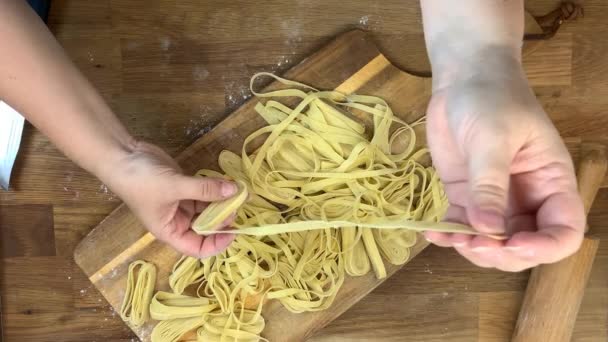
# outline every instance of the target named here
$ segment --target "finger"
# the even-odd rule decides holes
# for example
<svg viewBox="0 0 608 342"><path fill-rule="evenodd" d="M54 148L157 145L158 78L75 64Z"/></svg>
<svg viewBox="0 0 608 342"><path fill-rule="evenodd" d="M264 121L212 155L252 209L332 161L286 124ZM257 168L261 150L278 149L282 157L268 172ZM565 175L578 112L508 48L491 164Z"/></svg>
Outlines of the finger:
<svg viewBox="0 0 608 342"><path fill-rule="evenodd" d="M455 223L468 224L468 221L466 209L464 206L456 205L452 203L450 203L450 205L447 210L444 216L444 221L451 222Z"/></svg>
<svg viewBox="0 0 608 342"><path fill-rule="evenodd" d="M494 264L482 253L477 252L477 253L473 252L470 247L466 246L454 246L455 250L461 255L475 265L479 267L486 268L493 268Z"/></svg>
<svg viewBox="0 0 608 342"><path fill-rule="evenodd" d="M203 258L218 254L226 248L234 238L233 234L220 234L222 237L218 239L215 235L206 237L197 234L191 230L187 230L182 232L175 232L166 237L162 238L162 240L169 244L179 252L186 255L198 258Z"/></svg>
<svg viewBox="0 0 608 342"><path fill-rule="evenodd" d="M470 236L466 244L459 245L455 245L455 249L462 255L476 265L485 268L495 268L503 263L504 256L501 250L503 246L492 239L484 236Z"/></svg>
<svg viewBox="0 0 608 342"><path fill-rule="evenodd" d="M452 247L452 236L455 234L437 232L429 231L425 231L424 234L426 240L438 246L443 247ZM450 222L461 223L466 223L466 212L464 208L460 206L451 204L448 208L444 217L444 221Z"/></svg>
<svg viewBox="0 0 608 342"><path fill-rule="evenodd" d="M451 204L448 208L445 215L444 221L457 223L468 224L467 214L465 207L457 205ZM468 234L451 233L448 237L451 246L458 247L462 247L467 246L470 242L474 236Z"/></svg>
<svg viewBox="0 0 608 342"><path fill-rule="evenodd" d="M532 259L522 257L508 248L503 246L503 242L498 241L482 236L476 236L468 246L461 247L455 246L456 251L477 266L485 268L495 268L502 271L511 272L518 272L540 264Z"/></svg>
<svg viewBox="0 0 608 342"><path fill-rule="evenodd" d="M509 249L518 253L521 257L541 263L552 263L564 258L576 252L582 243L584 231L585 219L582 204L577 194L570 192L552 194L543 203L537 213L536 220L538 224L537 231L523 231L515 234L506 244Z"/></svg>
<svg viewBox="0 0 608 342"><path fill-rule="evenodd" d="M508 145L502 134L488 136L488 131L480 130L471 135L471 139L466 142L467 148L469 180L470 202L467 206L467 212L469 221L473 227L481 232L492 234L499 234L505 232L505 218L508 196L511 158L504 150Z"/></svg>
<svg viewBox="0 0 608 342"><path fill-rule="evenodd" d="M188 217L193 217L195 213L195 201L190 200L186 200L180 202L179 206L184 212Z"/></svg>
<svg viewBox="0 0 608 342"><path fill-rule="evenodd" d="M450 239L452 246L457 247L465 247L470 246L471 243L474 237L474 236L469 234L465 234L453 233L455 234L451 234Z"/></svg>
<svg viewBox="0 0 608 342"><path fill-rule="evenodd" d="M208 202L194 201L195 205L195 213L199 214L208 206Z"/></svg>
<svg viewBox="0 0 608 342"><path fill-rule="evenodd" d="M506 235L511 236L518 232L525 231L536 231L536 214L524 214L520 215L513 216L508 218L506 224Z"/></svg>
<svg viewBox="0 0 608 342"><path fill-rule="evenodd" d="M475 265L484 268L495 268L502 271L511 272L519 272L521 271L537 265L535 263L521 259L504 250L504 248L500 249L490 248L474 251L471 249L466 247L464 248L456 248L459 254L460 254Z"/></svg>
<svg viewBox="0 0 608 342"><path fill-rule="evenodd" d="M457 205L462 207L466 207L468 202L467 200L469 197L469 187L467 181L455 181L448 183L444 183L445 191L448 197L450 205Z"/></svg>
<svg viewBox="0 0 608 342"><path fill-rule="evenodd" d="M470 241L469 246L473 252L480 252L488 250L498 250L504 247L504 242L496 239L481 235L473 236Z"/></svg>
<svg viewBox="0 0 608 342"><path fill-rule="evenodd" d="M221 234L216 234L209 236L204 239L203 244L200 250L199 258L205 258L216 255L220 253L226 249L235 238L235 235L230 233L225 233Z"/></svg>
<svg viewBox="0 0 608 342"><path fill-rule="evenodd" d="M537 262L538 264L551 263L556 262L571 255L578 250L582 241L582 234L578 234L568 227L552 227L551 230L532 232L520 232L515 234L507 243L505 247L521 258L528 260Z"/></svg>
<svg viewBox="0 0 608 342"><path fill-rule="evenodd" d="M431 243L440 247L452 247L452 245L450 239L450 234L448 233L444 233L429 231L425 231L424 234L425 239Z"/></svg>
<svg viewBox="0 0 608 342"><path fill-rule="evenodd" d="M206 202L209 202L221 200L231 197L237 192L237 188L236 184L230 181L215 178L205 177L194 177L179 175L178 174L175 188L180 199L189 199Z"/></svg>

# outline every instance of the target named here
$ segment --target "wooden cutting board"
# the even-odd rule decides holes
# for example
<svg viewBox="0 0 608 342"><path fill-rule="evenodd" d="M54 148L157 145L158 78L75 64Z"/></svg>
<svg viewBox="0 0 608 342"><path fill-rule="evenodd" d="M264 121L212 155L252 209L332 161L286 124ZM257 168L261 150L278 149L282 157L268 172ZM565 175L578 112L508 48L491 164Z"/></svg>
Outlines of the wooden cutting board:
<svg viewBox="0 0 608 342"><path fill-rule="evenodd" d="M414 120L423 113L431 91L431 79L412 76L394 67L378 50L368 35L361 31L352 31L344 34L286 73L285 77L309 84L321 89L338 89L344 92L354 92L377 95L387 100L398 115L406 120ZM179 255L166 245L156 240L137 220L126 206L122 205L97 226L79 245L74 253L76 262L113 307L118 311L123 298L128 265L134 260L143 259L154 263L158 269L157 290L168 290L168 276ZM275 301L270 302L265 306L264 315L267 325L263 335L271 341L296 341L305 339L334 319L381 283L371 271L366 277L347 278L331 309L322 312L298 314L292 314ZM221 151L227 149L238 153L246 136L266 124L253 109L257 101L254 97L182 153L177 158L185 173L191 174L201 168L218 169L217 158ZM147 341L155 321L134 331L143 341ZM428 245L422 238L412 250L412 258ZM400 268L388 266L387 272L390 276ZM407 113L418 113L413 116Z"/></svg>
<svg viewBox="0 0 608 342"><path fill-rule="evenodd" d="M387 100L397 115L409 122L423 114L431 92L431 79L413 76L394 67L379 51L368 35L361 31L351 31L342 35L286 73L284 77L306 83L321 89L336 89L348 93L354 92L379 96ZM123 298L128 265L134 260L143 259L154 263L158 269L156 290L168 290L168 277L173 265L180 255L148 233L132 214L126 206L121 205L86 236L75 250L75 260L92 282L118 312ZM274 300L265 305L264 314L267 324L263 335L271 341L298 341L305 340L345 311L381 283L372 272L365 276L354 278L348 277L331 308L321 312L297 314L292 314ZM177 160L187 174L192 174L200 168L218 169L217 158L220 152L225 149L238 153L246 136L266 124L252 109L257 102L255 98L246 103L178 156ZM149 335L156 322L151 322L141 328L132 330L144 341L150 341ZM422 238L412 249L412 259L428 245ZM402 267L387 265L387 272L389 276ZM424 132L417 132L424 143ZM547 65L545 60L538 65Z"/></svg>

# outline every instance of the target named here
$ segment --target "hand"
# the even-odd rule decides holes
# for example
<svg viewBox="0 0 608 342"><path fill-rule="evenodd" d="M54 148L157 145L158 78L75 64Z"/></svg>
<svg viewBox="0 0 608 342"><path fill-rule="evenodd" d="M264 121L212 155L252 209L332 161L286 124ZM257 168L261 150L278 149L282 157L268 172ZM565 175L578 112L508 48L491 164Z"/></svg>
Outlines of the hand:
<svg viewBox="0 0 608 342"><path fill-rule="evenodd" d="M506 234L510 238L503 242L488 237L428 232L424 234L428 240L439 246L452 247L477 266L495 268L506 271L520 271L540 264L555 262L572 254L580 247L584 233L585 219L582 202L578 194L574 170L570 156L557 131L531 91L519 62L515 62L501 70L479 74L474 73L453 81L442 79L441 86L435 89L428 108L427 134L434 164L445 186L450 205L445 219L470 225L480 232L491 234Z"/></svg>
<svg viewBox="0 0 608 342"><path fill-rule="evenodd" d="M234 183L218 179L184 176L175 161L161 149L156 146L141 142L136 142L132 151L123 158L111 176L106 180L106 184L124 201L154 236L170 245L183 254L199 258L204 258L220 253L234 240L234 234L220 234L204 237L195 233L191 228L192 219L210 202L225 199L235 194L237 189ZM233 218L223 222L223 227L231 224Z"/></svg>

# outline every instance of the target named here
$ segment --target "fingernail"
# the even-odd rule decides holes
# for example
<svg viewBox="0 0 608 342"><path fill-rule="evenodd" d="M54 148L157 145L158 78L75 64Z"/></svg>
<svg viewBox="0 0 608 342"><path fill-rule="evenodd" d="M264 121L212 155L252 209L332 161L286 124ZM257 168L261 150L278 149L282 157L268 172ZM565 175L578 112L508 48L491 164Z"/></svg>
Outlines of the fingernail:
<svg viewBox="0 0 608 342"><path fill-rule="evenodd" d="M222 182L221 188L221 192L222 196L227 197L229 197L233 195L237 192L237 187L234 183L226 182Z"/></svg>
<svg viewBox="0 0 608 342"><path fill-rule="evenodd" d="M504 218L501 214L494 211L485 210L480 212L478 217L479 221L479 229L486 233L503 233L505 230L505 225Z"/></svg>
<svg viewBox="0 0 608 342"><path fill-rule="evenodd" d="M504 249L510 251L519 251L523 248L520 246L505 246Z"/></svg>
<svg viewBox="0 0 608 342"><path fill-rule="evenodd" d="M428 242L433 243L433 240L429 238L425 235L424 236L425 240Z"/></svg>
<svg viewBox="0 0 608 342"><path fill-rule="evenodd" d="M478 253L482 253L487 251L491 249L488 247L483 246L479 246L477 247L472 248L472 251Z"/></svg>
<svg viewBox="0 0 608 342"><path fill-rule="evenodd" d="M455 247L463 247L468 243L464 242L454 242L453 245Z"/></svg>

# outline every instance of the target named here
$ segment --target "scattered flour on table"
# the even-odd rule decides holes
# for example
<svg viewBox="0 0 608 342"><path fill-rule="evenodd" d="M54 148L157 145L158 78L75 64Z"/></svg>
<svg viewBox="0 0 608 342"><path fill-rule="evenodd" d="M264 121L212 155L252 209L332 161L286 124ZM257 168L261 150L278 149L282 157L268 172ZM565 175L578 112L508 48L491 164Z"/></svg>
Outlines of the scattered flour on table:
<svg viewBox="0 0 608 342"><path fill-rule="evenodd" d="M207 79L210 74L210 73L207 68L206 68L202 65L198 64L196 65L195 65L193 69L192 76L195 81L202 81L206 79Z"/></svg>
<svg viewBox="0 0 608 342"><path fill-rule="evenodd" d="M369 21L369 16L365 15L366 16L362 16L359 20L359 25L362 26L367 26Z"/></svg>
<svg viewBox="0 0 608 342"><path fill-rule="evenodd" d="M429 268L429 264L425 264L425 267L424 272L426 273L433 274L433 271Z"/></svg>
<svg viewBox="0 0 608 342"><path fill-rule="evenodd" d="M360 17L356 26L364 30L373 30L379 28L382 22L381 21L381 17L378 15L365 15L361 17Z"/></svg>
<svg viewBox="0 0 608 342"><path fill-rule="evenodd" d="M80 195L79 196L79 191L75 190L74 190L69 186L72 181L74 176L74 172L70 170L65 176L65 182L62 188L64 192L72 193L73 197L70 199L74 200L79 199Z"/></svg>
<svg viewBox="0 0 608 342"><path fill-rule="evenodd" d="M302 26L301 19L287 19L281 22L281 29L283 34L286 38L285 43L289 46L293 46L302 41Z"/></svg>

